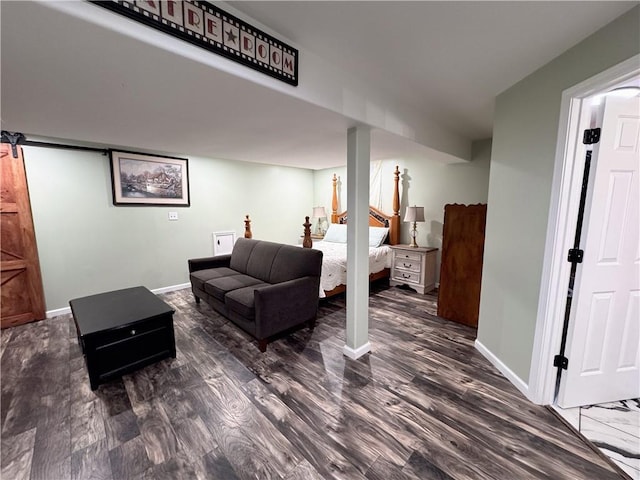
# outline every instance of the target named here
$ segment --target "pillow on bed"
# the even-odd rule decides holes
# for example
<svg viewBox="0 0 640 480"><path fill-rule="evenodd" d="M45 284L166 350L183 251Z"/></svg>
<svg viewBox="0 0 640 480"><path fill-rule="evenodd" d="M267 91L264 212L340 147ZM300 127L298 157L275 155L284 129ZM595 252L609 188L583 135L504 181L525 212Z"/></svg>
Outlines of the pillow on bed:
<svg viewBox="0 0 640 480"><path fill-rule="evenodd" d="M324 236L323 240L327 242L338 243L347 243L347 224L336 224L332 223L329 226Z"/></svg>
<svg viewBox="0 0 640 480"><path fill-rule="evenodd" d="M387 236L389 228L385 227L369 227L369 247L380 247L383 243Z"/></svg>

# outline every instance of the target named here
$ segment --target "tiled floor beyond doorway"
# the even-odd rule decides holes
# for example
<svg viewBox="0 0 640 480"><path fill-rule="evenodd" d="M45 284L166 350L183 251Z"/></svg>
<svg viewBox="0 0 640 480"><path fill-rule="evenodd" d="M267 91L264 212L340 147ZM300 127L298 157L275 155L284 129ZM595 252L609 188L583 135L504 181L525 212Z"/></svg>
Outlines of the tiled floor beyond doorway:
<svg viewBox="0 0 640 480"><path fill-rule="evenodd" d="M634 480L640 480L640 399L633 399L603 404L565 409L556 407L558 412L573 426L604 453L608 456Z"/></svg>

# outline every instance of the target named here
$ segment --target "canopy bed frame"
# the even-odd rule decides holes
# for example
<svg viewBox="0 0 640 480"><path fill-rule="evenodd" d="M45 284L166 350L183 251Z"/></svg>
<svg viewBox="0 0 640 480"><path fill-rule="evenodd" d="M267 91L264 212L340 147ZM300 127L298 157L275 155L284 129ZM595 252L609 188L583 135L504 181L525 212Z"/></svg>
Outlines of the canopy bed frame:
<svg viewBox="0 0 640 480"><path fill-rule="evenodd" d="M369 206L369 220L368 222L370 227L385 227L389 229L387 239L385 243L388 245L396 245L400 243L400 227L401 221L399 213L400 208L399 187L399 180L400 172L397 165L394 172L394 187L392 199L392 215L387 215L373 206ZM348 216L347 211L338 213L337 177L334 173L332 181L332 205L331 224L346 224ZM370 274L370 281L386 278L390 277L390 268L384 268L383 270ZM307 225L305 225L303 241L303 246L307 248L313 248L313 244L310 231ZM324 291L326 297L328 297L344 292L347 285L341 284L331 290ZM344 261L346 269L346 257ZM305 223L308 223L308 216L307 219Z"/></svg>

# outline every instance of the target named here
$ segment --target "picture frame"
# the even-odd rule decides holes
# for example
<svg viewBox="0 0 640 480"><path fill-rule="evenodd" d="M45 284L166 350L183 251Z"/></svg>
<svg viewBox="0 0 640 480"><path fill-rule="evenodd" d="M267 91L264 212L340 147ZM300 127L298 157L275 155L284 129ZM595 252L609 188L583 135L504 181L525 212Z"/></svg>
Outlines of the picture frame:
<svg viewBox="0 0 640 480"><path fill-rule="evenodd" d="M158 155L116 150L109 150L113 199L114 206L174 206L190 207L188 167L188 159Z"/></svg>

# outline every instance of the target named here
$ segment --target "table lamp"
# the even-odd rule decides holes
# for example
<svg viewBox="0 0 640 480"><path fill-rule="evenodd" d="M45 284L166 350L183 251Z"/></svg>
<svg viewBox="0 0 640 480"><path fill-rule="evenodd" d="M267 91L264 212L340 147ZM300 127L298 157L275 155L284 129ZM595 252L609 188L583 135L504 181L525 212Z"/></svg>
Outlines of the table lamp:
<svg viewBox="0 0 640 480"><path fill-rule="evenodd" d="M417 222L425 222L424 211L424 207L408 206L406 209L404 219L405 222L413 222L413 226L410 233L411 237L411 242L410 247L418 247L416 242L417 228Z"/></svg>
<svg viewBox="0 0 640 480"><path fill-rule="evenodd" d="M325 207L320 206L318 207L313 207L313 210L312 217L318 219L317 228L317 233L321 234L325 233L323 228L322 227L322 219L327 217Z"/></svg>

